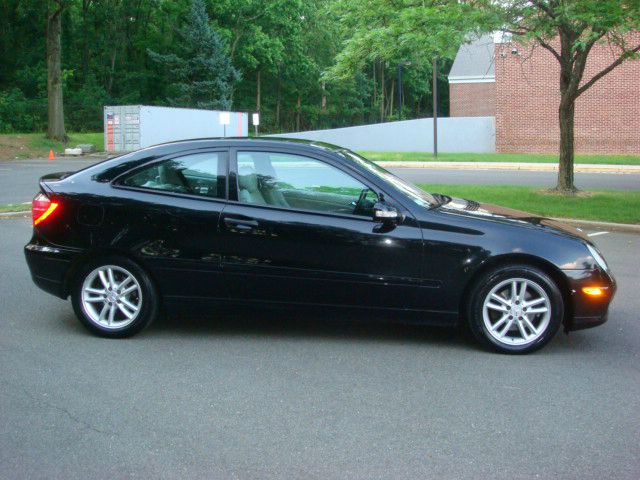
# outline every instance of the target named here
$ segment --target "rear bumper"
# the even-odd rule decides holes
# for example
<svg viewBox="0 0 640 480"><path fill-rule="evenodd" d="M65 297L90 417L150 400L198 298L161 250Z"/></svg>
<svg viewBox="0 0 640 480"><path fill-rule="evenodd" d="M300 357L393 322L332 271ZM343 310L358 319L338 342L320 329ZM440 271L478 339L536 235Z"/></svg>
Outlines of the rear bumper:
<svg viewBox="0 0 640 480"><path fill-rule="evenodd" d="M565 319L565 331L575 331L594 327L604 324L608 319L608 309L616 293L617 285L612 273L597 269L599 270L565 270L564 272L569 282L571 299L571 309ZM583 292L581 288L596 286L602 288L603 294L597 297L590 296Z"/></svg>
<svg viewBox="0 0 640 480"><path fill-rule="evenodd" d="M25 246L24 251L27 264L34 282L41 289L49 293L64 299L68 296L67 280L73 257L77 254L77 252L57 247L41 244L33 241Z"/></svg>

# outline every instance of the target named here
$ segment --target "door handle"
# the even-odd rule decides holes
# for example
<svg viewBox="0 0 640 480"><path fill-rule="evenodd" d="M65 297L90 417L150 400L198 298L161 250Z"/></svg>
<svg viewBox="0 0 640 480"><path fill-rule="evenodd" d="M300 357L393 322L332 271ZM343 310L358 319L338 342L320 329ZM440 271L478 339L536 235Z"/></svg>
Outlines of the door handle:
<svg viewBox="0 0 640 480"><path fill-rule="evenodd" d="M228 228L231 228L240 231L249 231L257 228L259 224L256 220L246 219L240 219L227 217L223 219L225 224Z"/></svg>

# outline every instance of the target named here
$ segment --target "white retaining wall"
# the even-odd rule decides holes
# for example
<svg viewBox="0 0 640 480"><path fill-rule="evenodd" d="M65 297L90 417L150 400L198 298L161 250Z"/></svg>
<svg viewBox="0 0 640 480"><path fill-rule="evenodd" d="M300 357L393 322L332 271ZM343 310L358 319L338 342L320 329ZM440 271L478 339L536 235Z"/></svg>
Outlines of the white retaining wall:
<svg viewBox="0 0 640 480"><path fill-rule="evenodd" d="M433 118L428 118L333 129L301 132L273 135L279 137L306 139L320 141L345 147L352 150L369 151L388 151L429 152L433 151ZM469 152L486 153L495 152L495 117L446 117L438 119L438 152Z"/></svg>

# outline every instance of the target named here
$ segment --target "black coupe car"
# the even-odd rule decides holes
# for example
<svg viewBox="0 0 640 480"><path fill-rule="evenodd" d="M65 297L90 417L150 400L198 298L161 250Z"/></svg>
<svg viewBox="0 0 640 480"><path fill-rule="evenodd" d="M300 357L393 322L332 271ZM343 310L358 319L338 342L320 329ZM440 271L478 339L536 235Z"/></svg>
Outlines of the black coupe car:
<svg viewBox="0 0 640 480"><path fill-rule="evenodd" d="M44 290L62 298L70 296L78 318L91 332L108 337L125 337L141 331L163 311L203 310L211 313L220 301L280 305L297 305L382 310L392 319L399 310L426 324L451 325L466 323L480 343L502 352L523 353L538 349L551 339L562 324L567 332L605 323L608 307L615 292L615 281L602 255L581 231L548 219L499 207L423 191L345 148L307 141L246 139L201 139L164 144L110 159L75 173L57 173L43 177L33 204L33 237L24 250L34 282Z"/></svg>

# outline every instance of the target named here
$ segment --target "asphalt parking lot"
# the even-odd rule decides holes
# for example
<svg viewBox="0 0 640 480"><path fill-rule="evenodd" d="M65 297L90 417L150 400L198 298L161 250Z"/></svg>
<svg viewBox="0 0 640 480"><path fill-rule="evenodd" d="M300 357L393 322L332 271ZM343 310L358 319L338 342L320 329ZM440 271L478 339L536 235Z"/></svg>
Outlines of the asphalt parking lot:
<svg viewBox="0 0 640 480"><path fill-rule="evenodd" d="M0 366L0 478L244 478L365 479L375 478L506 479L640 479L640 296L640 236L607 233L594 238L611 264L620 286L607 324L595 329L558 336L538 354L516 357L484 352L454 330L350 321L348 314L309 314L253 310L212 312L210 318L162 320L131 340L105 340L88 335L75 319L70 304L41 292L31 283L22 252L31 230L29 219L0 219Z"/></svg>

